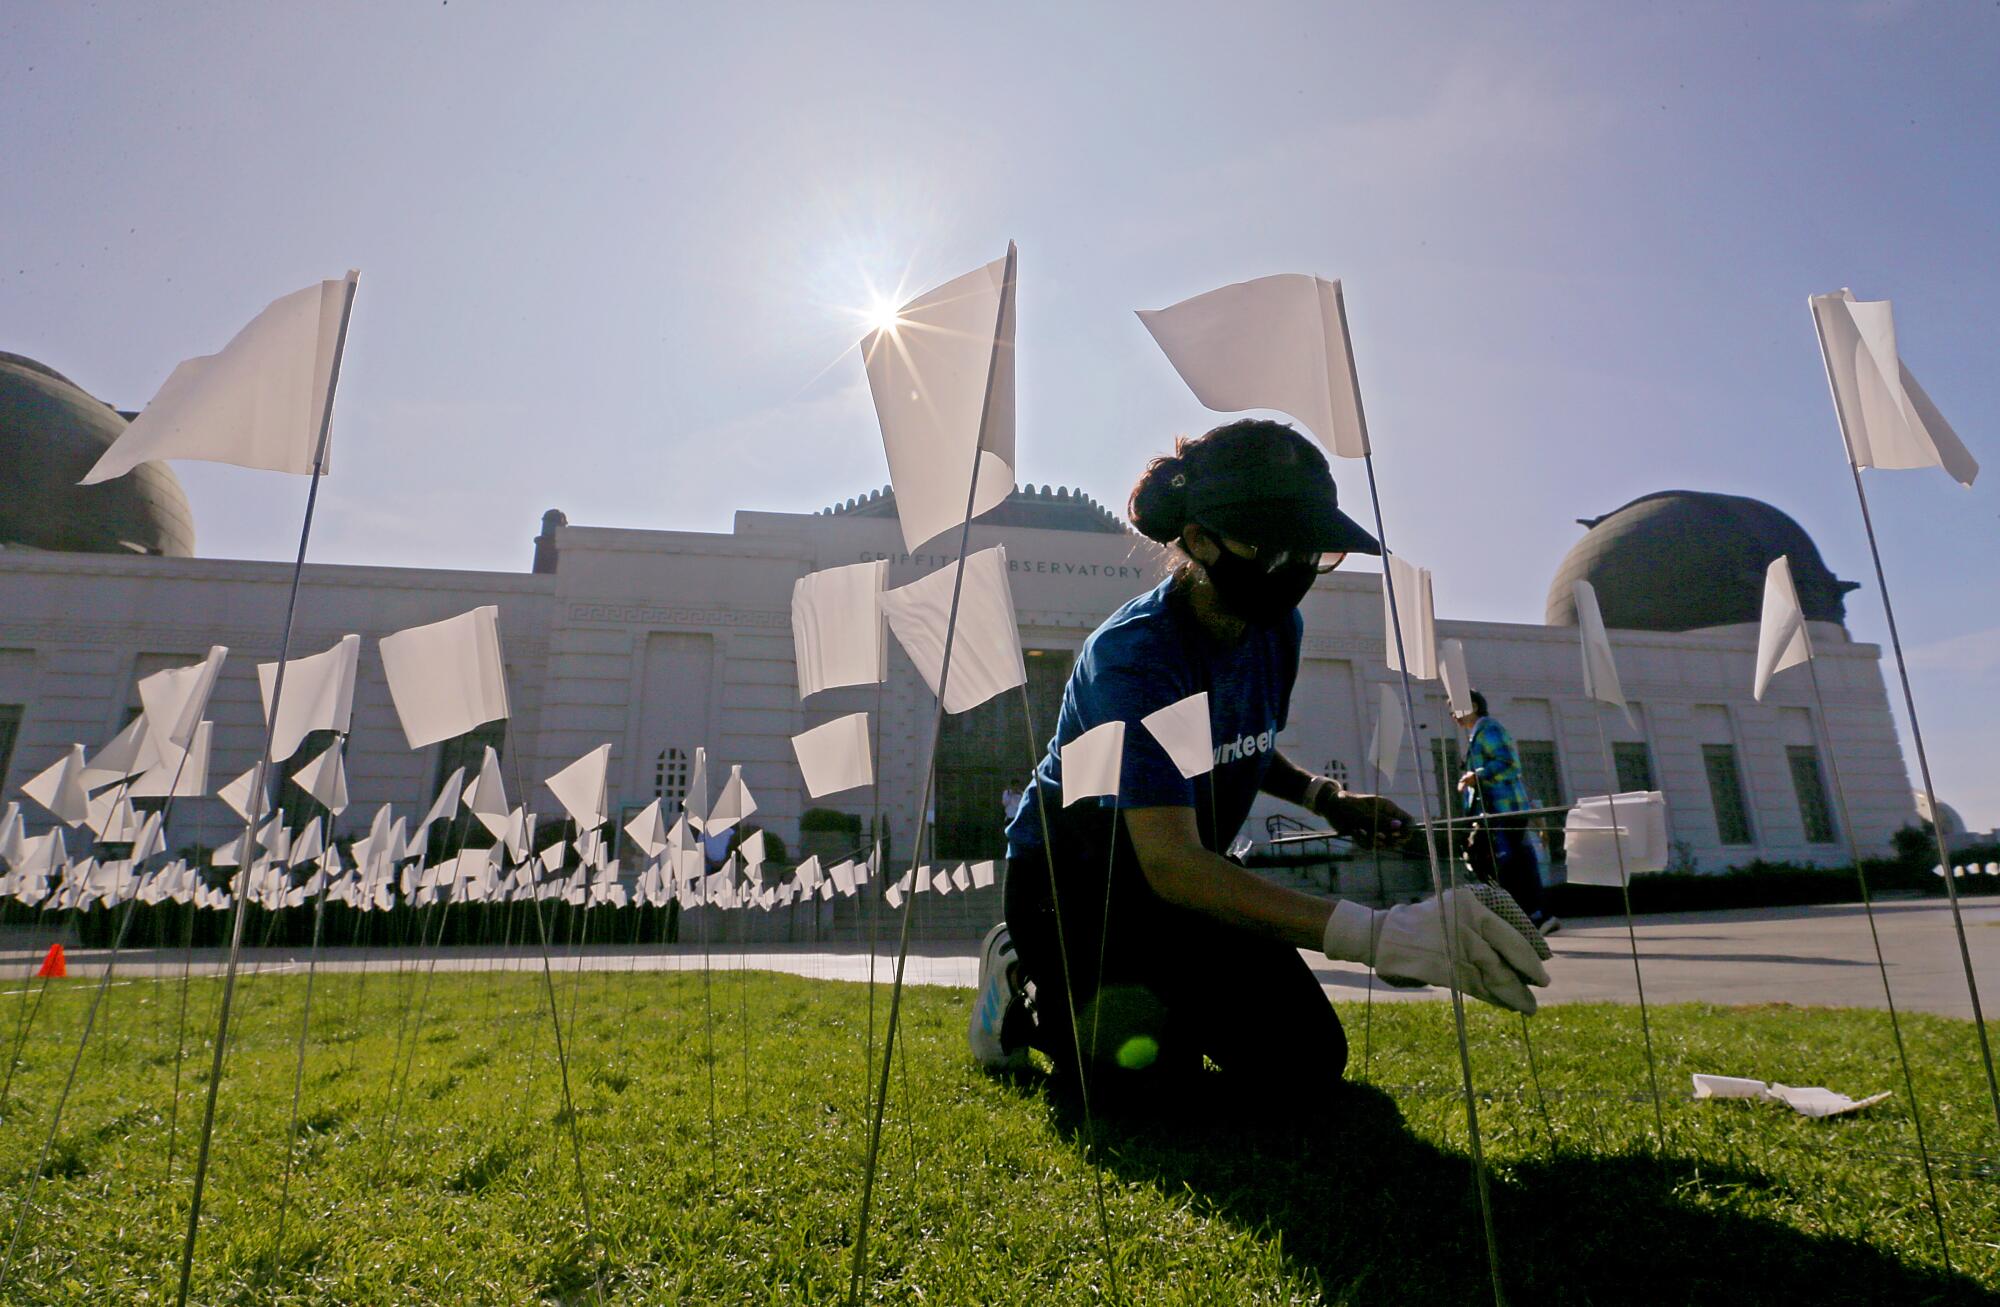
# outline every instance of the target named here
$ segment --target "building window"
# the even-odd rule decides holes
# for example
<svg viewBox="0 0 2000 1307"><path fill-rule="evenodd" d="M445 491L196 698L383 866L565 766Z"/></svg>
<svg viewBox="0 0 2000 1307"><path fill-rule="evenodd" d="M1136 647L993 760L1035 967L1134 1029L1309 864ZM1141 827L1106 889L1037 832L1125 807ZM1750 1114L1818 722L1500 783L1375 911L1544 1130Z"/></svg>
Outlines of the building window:
<svg viewBox="0 0 2000 1307"><path fill-rule="evenodd" d="M0 704L0 783L4 782L11 764L11 758L18 736L24 713L23 705Z"/></svg>
<svg viewBox="0 0 2000 1307"><path fill-rule="evenodd" d="M1023 791L1054 726L1074 657L1070 651L1053 649L1025 649L1026 690L1033 717L1032 736L1016 693L1001 694L970 711L945 716L939 739L931 816L934 847L926 857L939 862L1004 857L1006 816L1001 797L1006 790Z"/></svg>
<svg viewBox="0 0 2000 1307"><path fill-rule="evenodd" d="M1754 843L1736 750L1734 744L1703 744L1702 751L1720 843L1724 845L1750 845Z"/></svg>
<svg viewBox="0 0 2000 1307"><path fill-rule="evenodd" d="M1649 750L1643 741L1614 742L1613 750L1617 789L1621 792L1650 791L1656 789Z"/></svg>
<svg viewBox="0 0 2000 1307"><path fill-rule="evenodd" d="M1516 740L1523 781L1534 806L1553 806L1567 801L1562 783L1557 748L1554 740ZM1565 853L1560 821L1537 821L1551 862L1564 861Z"/></svg>
<svg viewBox="0 0 2000 1307"><path fill-rule="evenodd" d="M1791 745L1786 750L1793 786L1798 802L1807 843L1828 844L1835 842L1835 831L1819 756L1812 746Z"/></svg>
<svg viewBox="0 0 2000 1307"><path fill-rule="evenodd" d="M1455 735L1433 737L1430 741L1433 773L1437 786L1443 812L1449 812L1459 804L1457 785L1459 777L1464 773L1463 755L1460 742Z"/></svg>
<svg viewBox="0 0 2000 1307"><path fill-rule="evenodd" d="M663 813L677 813L687 798L691 775L691 761L689 755L679 748L669 747L661 750L656 756L653 779L653 793L661 802Z"/></svg>

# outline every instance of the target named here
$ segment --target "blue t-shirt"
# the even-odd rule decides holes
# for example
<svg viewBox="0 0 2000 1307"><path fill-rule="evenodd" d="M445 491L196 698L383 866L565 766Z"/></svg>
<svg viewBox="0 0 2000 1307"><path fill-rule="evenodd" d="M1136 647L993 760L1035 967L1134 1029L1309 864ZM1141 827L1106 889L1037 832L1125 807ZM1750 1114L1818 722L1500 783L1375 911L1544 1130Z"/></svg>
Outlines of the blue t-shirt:
<svg viewBox="0 0 2000 1307"><path fill-rule="evenodd" d="M1061 799L1061 746L1109 720L1126 722L1118 807L1180 806L1194 808L1210 848L1226 849L1243 823L1262 785L1287 713L1299 666L1303 621L1296 609L1274 624L1250 627L1237 643L1215 642L1180 598L1173 598L1172 577L1118 609L1085 642L1066 686L1054 735L1007 832L1010 858L1043 845L1038 799L1046 801L1052 822ZM1209 775L1187 780L1141 722L1147 715L1206 689L1215 767Z"/></svg>

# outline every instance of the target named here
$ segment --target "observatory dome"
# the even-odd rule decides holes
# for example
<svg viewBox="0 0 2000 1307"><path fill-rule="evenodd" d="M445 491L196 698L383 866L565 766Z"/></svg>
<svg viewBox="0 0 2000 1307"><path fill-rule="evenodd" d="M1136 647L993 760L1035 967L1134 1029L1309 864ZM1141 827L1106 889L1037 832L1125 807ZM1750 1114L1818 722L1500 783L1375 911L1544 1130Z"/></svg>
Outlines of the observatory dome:
<svg viewBox="0 0 2000 1307"><path fill-rule="evenodd" d="M144 462L127 475L91 487L76 484L124 429L128 419L47 366L18 355L0 352L0 548L190 556L194 553L194 527L189 503L175 474L164 463Z"/></svg>
<svg viewBox="0 0 2000 1307"><path fill-rule="evenodd" d="M1576 625L1573 581L1591 581L1607 628L1676 632L1760 621L1765 570L1776 557L1788 554L1802 609L1808 620L1844 624L1844 595L1858 584L1837 579L1825 565L1811 538L1790 516L1768 504L1746 497L1700 491L1670 490L1643 496L1599 518L1579 520L1588 530L1559 566L1547 597L1545 621L1550 625Z"/></svg>

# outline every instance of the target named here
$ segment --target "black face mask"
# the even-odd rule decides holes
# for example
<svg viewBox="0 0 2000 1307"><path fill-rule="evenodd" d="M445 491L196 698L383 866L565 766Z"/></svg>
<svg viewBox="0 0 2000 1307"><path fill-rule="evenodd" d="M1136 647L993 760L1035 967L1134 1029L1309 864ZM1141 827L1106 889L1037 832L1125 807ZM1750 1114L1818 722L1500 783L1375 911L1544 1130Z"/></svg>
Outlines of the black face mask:
<svg viewBox="0 0 2000 1307"><path fill-rule="evenodd" d="M1314 583L1319 571L1312 563L1303 561L1287 562L1267 571L1254 560L1243 558L1227 548L1219 546L1221 556L1204 566L1221 604L1229 613L1252 625L1267 625L1276 622L1297 608Z"/></svg>

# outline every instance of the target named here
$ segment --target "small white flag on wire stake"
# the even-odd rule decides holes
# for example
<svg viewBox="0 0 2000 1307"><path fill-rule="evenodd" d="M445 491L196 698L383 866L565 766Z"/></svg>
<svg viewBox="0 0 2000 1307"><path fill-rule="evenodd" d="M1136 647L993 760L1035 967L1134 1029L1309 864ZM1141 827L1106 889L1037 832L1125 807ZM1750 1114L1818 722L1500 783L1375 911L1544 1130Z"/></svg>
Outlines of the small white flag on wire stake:
<svg viewBox="0 0 2000 1307"><path fill-rule="evenodd" d="M1932 813L1939 809L1900 634L1860 469L1865 468L1897 469L1937 466L1969 488L1979 466L1902 361L1889 300L1859 301L1845 287L1836 293L1810 296L1809 305L1879 587L1926 800ZM1944 878L1992 1110L2000 1124L2000 1088L1954 879ZM1942 823L1932 823L1940 866L1951 864Z"/></svg>
<svg viewBox="0 0 2000 1307"><path fill-rule="evenodd" d="M1827 761L1839 817L1870 928L1888 1015L1909 1100L1922 1165L1928 1185L1935 1230L1942 1254L1949 1260L1948 1244L1931 1161L1928 1154L1923 1115L1907 1053L1872 906L1872 896L1844 788L1839 750L1831 747L1832 738L1806 618L1786 554L1778 556L1767 568L1760 624L1753 697L1762 702L1775 674L1800 664L1806 665L1819 732L1829 746L1820 751Z"/></svg>
<svg viewBox="0 0 2000 1307"><path fill-rule="evenodd" d="M1271 408L1304 423L1332 455L1362 460L1369 488L1378 550L1389 551L1341 281L1300 274L1281 274L1223 287L1139 317L1198 400L1219 413ZM1495 1304L1504 1301L1489 1176L1484 1160L1461 993L1450 990L1461 1069L1468 1133ZM1420 755L1408 651L1404 639L1401 585L1386 581L1390 638L1397 652L1389 666L1400 671L1411 753ZM1434 839L1425 839L1435 891L1444 894L1444 873ZM1419 785L1419 817L1425 830L1430 826L1427 795ZM1455 944L1444 931L1446 957L1455 959Z"/></svg>
<svg viewBox="0 0 2000 1307"><path fill-rule="evenodd" d="M1616 763L1604 724L1601 705L1616 705L1631 723L1631 713L1623 692L1594 587L1588 580L1575 580L1572 591L1577 612L1583 683L1599 736L1602 762L1616 789ZM1625 834L1619 824L1618 795L1607 796L1606 808L1624 910L1656 1124L1656 1148L1663 1159L1667 1145L1663 1104L1652 1041L1630 894Z"/></svg>

